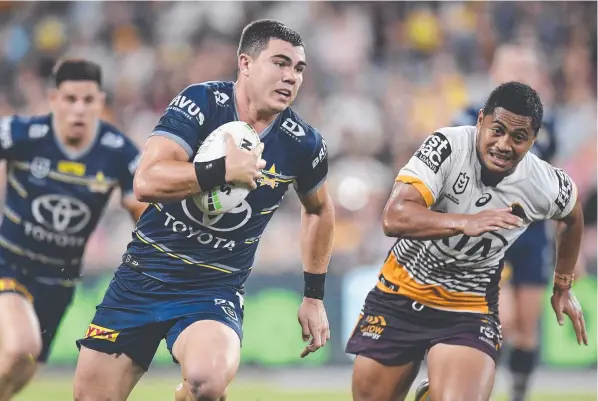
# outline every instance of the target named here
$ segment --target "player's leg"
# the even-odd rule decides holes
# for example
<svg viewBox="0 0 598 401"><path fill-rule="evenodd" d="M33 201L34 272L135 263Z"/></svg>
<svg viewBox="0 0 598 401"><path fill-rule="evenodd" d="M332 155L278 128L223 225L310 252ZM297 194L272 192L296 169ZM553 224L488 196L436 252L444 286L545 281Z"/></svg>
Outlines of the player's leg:
<svg viewBox="0 0 598 401"><path fill-rule="evenodd" d="M373 359L362 355L358 355L355 360L353 369L352 386L353 401L404 401L413 382L418 373L421 361L411 362L403 365L393 366L387 366Z"/></svg>
<svg viewBox="0 0 598 401"><path fill-rule="evenodd" d="M356 355L353 371L352 390L354 401L400 401L404 400L417 374L426 349L429 344L430 331L426 325L426 316L422 315L420 306L407 297L384 293L376 288L367 295L362 312L347 344L346 352Z"/></svg>
<svg viewBox="0 0 598 401"><path fill-rule="evenodd" d="M73 388L75 401L125 401L136 384L148 368L162 339L172 324L168 322L155 323L156 308L154 299L149 294L161 286L154 280L130 269L121 267L117 271L83 339L77 341L80 352L75 373Z"/></svg>
<svg viewBox="0 0 598 401"><path fill-rule="evenodd" d="M26 372L14 383L14 392L15 394L22 390L36 371L40 369L42 364L46 362L49 356L51 346L60 323L65 313L73 298L74 292L74 287L61 285L57 282L53 284L48 284L41 282L36 282L34 286L35 290L35 296L33 306L39 322L42 344L42 348L37 360L37 364L29 365Z"/></svg>
<svg viewBox="0 0 598 401"><path fill-rule="evenodd" d="M500 284L499 303L499 313L503 335L507 342L514 336L514 331L516 315L516 310L514 289L512 285L513 269L511 263L505 260L505 264L501 278Z"/></svg>
<svg viewBox="0 0 598 401"><path fill-rule="evenodd" d="M187 294L195 299L191 305L198 312L177 322L170 330L167 336L167 344L175 360L181 364L183 380L182 386L176 390L176 401L223 401L226 397L227 388L234 378L239 367L242 332L243 310L243 300L241 295L233 290L211 289L202 291L201 295Z"/></svg>
<svg viewBox="0 0 598 401"><path fill-rule="evenodd" d="M80 352L76 368L74 382L74 401L125 401L135 386L146 370L135 362L132 358L125 354L111 353L106 353L82 346Z"/></svg>
<svg viewBox="0 0 598 401"><path fill-rule="evenodd" d="M182 388L178 390L177 398L181 401L215 401L222 400L225 395L228 386L232 381L240 364L240 339L237 333L231 327L218 321L210 320L201 320L193 323L182 331L174 343L172 350L173 355L181 365L183 379Z"/></svg>
<svg viewBox="0 0 598 401"><path fill-rule="evenodd" d="M472 347L461 345L438 343L429 350L427 360L430 385L430 398L435 401L488 401L493 389L495 374L495 361L486 353Z"/></svg>
<svg viewBox="0 0 598 401"><path fill-rule="evenodd" d="M520 252L518 256L513 262L513 274L512 283L515 303L514 314L514 331L509 341L512 347L509 357L508 365L512 376L512 384L511 401L521 401L525 399L532 375L537 365L539 340L539 327L542 311L544 294L549 275L546 270L549 265L548 261L552 259L553 248L547 244L546 246L529 246L524 252Z"/></svg>
<svg viewBox="0 0 598 401"><path fill-rule="evenodd" d="M32 297L28 290L13 277L0 278L0 401L8 400L31 379L35 372L36 366L36 361L42 350L42 342L39 323L32 302Z"/></svg>

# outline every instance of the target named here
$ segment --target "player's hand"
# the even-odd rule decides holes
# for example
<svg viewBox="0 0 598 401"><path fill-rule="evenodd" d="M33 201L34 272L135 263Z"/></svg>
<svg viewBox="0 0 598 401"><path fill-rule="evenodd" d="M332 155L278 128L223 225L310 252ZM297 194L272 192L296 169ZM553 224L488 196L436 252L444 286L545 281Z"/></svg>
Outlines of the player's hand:
<svg viewBox="0 0 598 401"><path fill-rule="evenodd" d="M311 339L310 343L305 348L300 355L302 359L325 345L330 336L329 324L324 306L323 301L316 299L308 298L304 298L298 313L298 320L302 330L302 339L305 342Z"/></svg>
<svg viewBox="0 0 598 401"><path fill-rule="evenodd" d="M225 164L226 168L226 173L225 178L227 182L245 186L252 190L257 188L256 180L262 177L261 171L266 165L266 161L261 158L262 153L265 145L261 142L251 151L239 148L231 135L227 133L225 139L227 147Z"/></svg>
<svg viewBox="0 0 598 401"><path fill-rule="evenodd" d="M523 220L519 217L511 213L512 209L510 207L501 209L485 210L473 215L467 216L463 229L463 234L473 237L479 236L487 232L493 231L497 231L501 229L513 229L520 228L524 226Z"/></svg>
<svg viewBox="0 0 598 401"><path fill-rule="evenodd" d="M583 342L587 347L588 341L585 322L583 315L582 309L580 304L571 290L566 290L554 287L551 299L551 304L557 318L559 325L564 325L565 320L563 314L566 314L572 322L576 333L578 343L580 346Z"/></svg>

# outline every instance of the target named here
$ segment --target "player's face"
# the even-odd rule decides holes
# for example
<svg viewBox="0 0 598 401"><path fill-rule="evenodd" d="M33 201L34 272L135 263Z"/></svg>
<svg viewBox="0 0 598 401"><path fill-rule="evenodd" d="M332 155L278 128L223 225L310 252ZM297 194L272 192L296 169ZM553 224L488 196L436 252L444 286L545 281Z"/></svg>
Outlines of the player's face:
<svg viewBox="0 0 598 401"><path fill-rule="evenodd" d="M484 116L481 110L479 114L477 126L478 131L477 140L477 150L483 164L490 172L498 174L510 174L517 165L529 150L535 141L536 137L532 128L532 118L518 115L508 111L503 108L496 108L492 115Z"/></svg>
<svg viewBox="0 0 598 401"><path fill-rule="evenodd" d="M72 145L78 144L86 137L94 133L99 119L105 103L105 95L100 89L97 83L93 81L64 81L50 94L50 104L52 112L54 116L55 123L68 143Z"/></svg>
<svg viewBox="0 0 598 401"><path fill-rule="evenodd" d="M254 98L261 107L275 113L281 112L290 106L296 97L303 80L303 74L306 67L304 47L300 46L295 47L291 43L278 39L271 39L266 47L256 58L249 61L247 67L248 84Z"/></svg>

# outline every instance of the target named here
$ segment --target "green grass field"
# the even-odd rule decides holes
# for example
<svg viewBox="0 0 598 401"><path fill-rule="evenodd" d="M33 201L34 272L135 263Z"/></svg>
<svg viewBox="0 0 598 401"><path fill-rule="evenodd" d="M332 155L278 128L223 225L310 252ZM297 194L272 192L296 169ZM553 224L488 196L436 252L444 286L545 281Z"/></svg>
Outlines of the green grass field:
<svg viewBox="0 0 598 401"><path fill-rule="evenodd" d="M288 389L274 387L266 385L252 385L244 383L231 386L228 401L351 401L350 393L341 391L324 391ZM71 385L70 380L66 378L43 378L37 380L15 399L15 401L67 401L72 400ZM130 397L128 401L173 401L173 391L176 386L177 382L172 380L148 379L141 381ZM571 394L549 392L551 393L535 393L529 401L596 401L596 394L582 393ZM507 401L506 397L502 395L496 395L492 401Z"/></svg>

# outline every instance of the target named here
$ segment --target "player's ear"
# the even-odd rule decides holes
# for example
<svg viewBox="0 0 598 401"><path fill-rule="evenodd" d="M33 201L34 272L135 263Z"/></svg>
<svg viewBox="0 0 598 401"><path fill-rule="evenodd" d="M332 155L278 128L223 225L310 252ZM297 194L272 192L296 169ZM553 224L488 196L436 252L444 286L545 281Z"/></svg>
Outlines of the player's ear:
<svg viewBox="0 0 598 401"><path fill-rule="evenodd" d="M238 66L240 74L247 76L248 76L249 72L249 66L251 62L251 58L248 54L241 53L238 57Z"/></svg>
<svg viewBox="0 0 598 401"><path fill-rule="evenodd" d="M481 127L484 117L483 109L480 109L478 114L477 125L479 127Z"/></svg>

